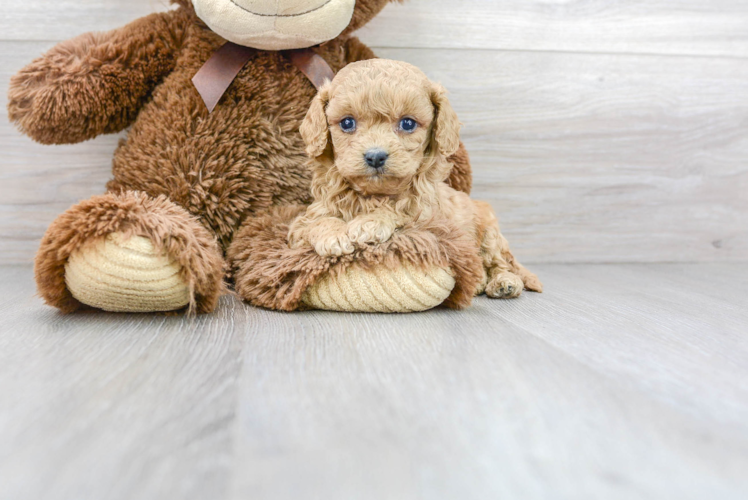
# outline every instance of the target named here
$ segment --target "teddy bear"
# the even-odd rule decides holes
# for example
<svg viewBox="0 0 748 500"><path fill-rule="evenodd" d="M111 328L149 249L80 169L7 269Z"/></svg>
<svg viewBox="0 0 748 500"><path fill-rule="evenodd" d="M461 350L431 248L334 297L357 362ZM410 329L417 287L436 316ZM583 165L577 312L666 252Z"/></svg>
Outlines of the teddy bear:
<svg viewBox="0 0 748 500"><path fill-rule="evenodd" d="M316 93L314 80L296 60L311 56L323 61L333 74L352 62L374 58L374 53L351 34L375 17L391 0L172 0L175 8L138 19L125 27L104 33L88 33L59 44L14 75L9 90L8 116L24 134L43 144L71 144L127 129L127 134L116 149L106 193L81 202L57 217L44 235L35 262L35 277L40 295L50 305L69 313L85 307L117 312L147 312L185 310L204 314L214 310L227 280L226 251L246 221L253 224L252 215L270 209L310 202L310 171L306 168L305 146L298 129ZM225 48L244 50L242 59L210 105L193 80ZM470 161L463 145L451 159L453 168L449 183L468 193L471 185ZM423 273L445 272L437 267Z"/></svg>

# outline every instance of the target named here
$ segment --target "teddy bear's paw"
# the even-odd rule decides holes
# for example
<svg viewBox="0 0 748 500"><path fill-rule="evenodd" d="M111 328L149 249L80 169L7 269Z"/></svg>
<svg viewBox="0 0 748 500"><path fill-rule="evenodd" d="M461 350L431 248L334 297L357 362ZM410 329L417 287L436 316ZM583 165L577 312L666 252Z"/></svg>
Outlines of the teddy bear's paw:
<svg viewBox="0 0 748 500"><path fill-rule="evenodd" d="M352 241L360 245L364 245L374 243L382 243L387 241L392 237L395 228L386 221L374 218L360 217L355 219L348 224L347 234Z"/></svg>
<svg viewBox="0 0 748 500"><path fill-rule="evenodd" d="M191 295L189 286L182 277L182 267L165 253L157 251L150 239L139 236L126 237L121 233L115 232L102 239L90 242L72 253L65 267L65 282L73 297L83 304L110 312L147 312L170 311L181 309L189 305Z"/></svg>
<svg viewBox="0 0 748 500"><path fill-rule="evenodd" d="M488 283L485 290L486 295L492 298L514 298L519 296L525 288L522 279L518 276L510 272L504 272L492 278Z"/></svg>
<svg viewBox="0 0 748 500"><path fill-rule="evenodd" d="M349 237L343 233L335 233L322 236L316 239L313 244L315 250L317 254L323 257L338 257L353 253L355 250L354 246Z"/></svg>
<svg viewBox="0 0 748 500"><path fill-rule="evenodd" d="M308 307L322 310L350 312L405 313L425 311L437 307L449 298L457 282L450 269L439 267L422 268L404 262L398 269L392 269L384 265L362 267L354 264L341 273L328 273L305 291L301 301Z"/></svg>

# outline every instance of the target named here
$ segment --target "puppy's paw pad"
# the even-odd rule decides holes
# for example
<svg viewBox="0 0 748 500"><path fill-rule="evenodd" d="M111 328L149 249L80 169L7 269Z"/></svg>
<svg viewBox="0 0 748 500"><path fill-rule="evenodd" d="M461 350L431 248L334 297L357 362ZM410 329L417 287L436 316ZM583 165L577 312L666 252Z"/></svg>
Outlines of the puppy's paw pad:
<svg viewBox="0 0 748 500"><path fill-rule="evenodd" d="M524 289L523 281L517 276L511 273L503 273L493 278L486 287L486 295L492 298L511 298L518 297Z"/></svg>

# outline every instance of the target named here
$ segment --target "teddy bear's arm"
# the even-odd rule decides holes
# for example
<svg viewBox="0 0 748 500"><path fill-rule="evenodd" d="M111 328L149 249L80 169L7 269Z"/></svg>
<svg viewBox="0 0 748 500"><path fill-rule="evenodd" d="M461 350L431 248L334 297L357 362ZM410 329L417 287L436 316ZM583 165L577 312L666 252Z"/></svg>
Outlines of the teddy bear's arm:
<svg viewBox="0 0 748 500"><path fill-rule="evenodd" d="M118 132L130 125L155 86L174 69L176 58L187 24L187 18L183 8L175 11L153 14L137 20L126 26L106 33L88 33L58 44L43 56L35 60L12 78L9 90L8 114L11 121L16 123L20 130L38 142L48 144L60 144L81 142L101 134Z"/></svg>

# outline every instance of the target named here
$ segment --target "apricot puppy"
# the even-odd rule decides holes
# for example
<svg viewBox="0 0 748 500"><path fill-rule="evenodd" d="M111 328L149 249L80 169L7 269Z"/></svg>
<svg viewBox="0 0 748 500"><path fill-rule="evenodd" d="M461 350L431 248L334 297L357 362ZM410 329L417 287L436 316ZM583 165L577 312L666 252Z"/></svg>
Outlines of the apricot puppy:
<svg viewBox="0 0 748 500"><path fill-rule="evenodd" d="M293 247L311 245L320 256L339 256L355 252L357 247L386 242L398 228L437 216L449 218L474 237L484 265L484 279L480 291L494 298L516 297L525 289L542 292L542 285L536 276L518 263L512 254L489 204L471 200L468 195L451 188L446 183L453 166L447 159L458 151L460 143L460 123L446 96L444 88L432 82L417 68L404 62L376 59L347 65L336 78L321 89L301 126L301 132L311 158L313 202L305 213L294 221L289 230L289 244Z"/></svg>

